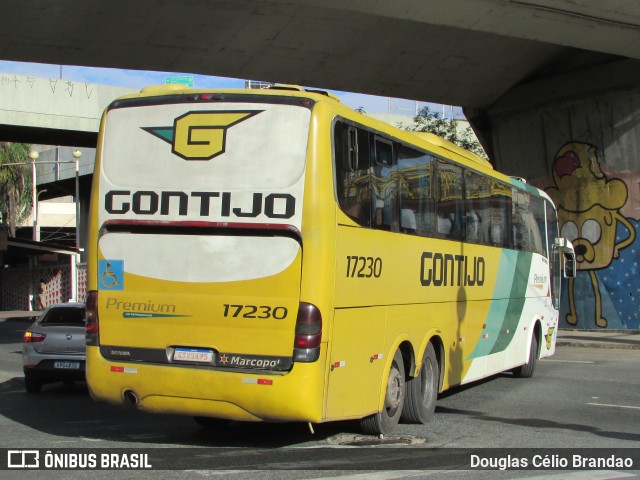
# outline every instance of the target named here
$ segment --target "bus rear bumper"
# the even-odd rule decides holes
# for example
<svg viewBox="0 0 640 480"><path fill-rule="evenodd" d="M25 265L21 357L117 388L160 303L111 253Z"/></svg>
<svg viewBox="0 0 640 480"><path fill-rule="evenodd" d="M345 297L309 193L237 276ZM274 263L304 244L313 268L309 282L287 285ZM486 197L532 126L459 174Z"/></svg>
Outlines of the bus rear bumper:
<svg viewBox="0 0 640 480"><path fill-rule="evenodd" d="M323 420L322 408L324 395L322 389L323 381L324 349L318 362L306 364L297 362L292 370L286 374L232 372L195 368L109 361L101 355L98 347L87 347L87 382L92 398L106 403L132 405L141 410L149 412L212 417L240 421L300 421L318 423Z"/></svg>

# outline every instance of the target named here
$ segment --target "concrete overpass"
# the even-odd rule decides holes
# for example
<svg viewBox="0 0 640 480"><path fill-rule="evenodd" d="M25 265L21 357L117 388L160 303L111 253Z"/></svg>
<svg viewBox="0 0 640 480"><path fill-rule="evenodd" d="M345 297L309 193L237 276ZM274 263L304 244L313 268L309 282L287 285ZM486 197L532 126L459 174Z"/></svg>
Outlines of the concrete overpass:
<svg viewBox="0 0 640 480"><path fill-rule="evenodd" d="M0 31L0 58L36 62L189 72L293 83L389 96L426 100L485 109L514 86L542 77L625 58L640 59L640 12L636 2L588 0L403 0L384 2L356 0L195 0L188 2L167 2L114 0L108 3L77 0L10 0L3 2L4 17L14 19Z"/></svg>
<svg viewBox="0 0 640 480"><path fill-rule="evenodd" d="M465 106L491 153L491 127L487 124L487 110L512 89L571 72L582 72L582 78L599 75L598 89L637 80L640 55L640 8L631 1L569 0L397 0L390 2L327 0L194 0L187 3L115 0L107 3L76 0L9 0L3 3L4 18L25 20L8 22L0 33L0 55L2 59L50 63L189 72L299 84ZM624 80L610 73L624 70Z"/></svg>
<svg viewBox="0 0 640 480"><path fill-rule="evenodd" d="M503 171L525 177L554 194L562 223L581 247L580 277L569 286L567 321L572 327L640 328L640 285L636 271L640 258L636 233L640 218L639 163L640 112L640 7L636 1L620 0L398 0L392 2L357 0L193 0L186 2L125 1L87 2L79 0L10 0L3 2L3 13L8 20L0 33L0 59L189 72L300 84L350 91L461 105L495 165Z"/></svg>
<svg viewBox="0 0 640 480"><path fill-rule="evenodd" d="M45 78L26 75L7 74L0 71L0 139L28 143L48 145L66 145L95 148L101 115L107 105L117 97L138 91L135 89L77 82L54 78Z"/></svg>

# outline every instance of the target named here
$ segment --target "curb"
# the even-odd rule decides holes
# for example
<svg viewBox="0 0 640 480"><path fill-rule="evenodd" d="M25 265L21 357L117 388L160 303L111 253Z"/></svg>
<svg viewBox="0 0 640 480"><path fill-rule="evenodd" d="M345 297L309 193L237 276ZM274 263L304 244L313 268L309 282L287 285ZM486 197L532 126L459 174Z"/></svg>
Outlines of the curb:
<svg viewBox="0 0 640 480"><path fill-rule="evenodd" d="M556 347L572 347L587 348L610 349L636 350L640 350L640 344L630 343L615 343L615 344L600 342L602 341L590 341L586 340L578 341L568 341L556 340Z"/></svg>

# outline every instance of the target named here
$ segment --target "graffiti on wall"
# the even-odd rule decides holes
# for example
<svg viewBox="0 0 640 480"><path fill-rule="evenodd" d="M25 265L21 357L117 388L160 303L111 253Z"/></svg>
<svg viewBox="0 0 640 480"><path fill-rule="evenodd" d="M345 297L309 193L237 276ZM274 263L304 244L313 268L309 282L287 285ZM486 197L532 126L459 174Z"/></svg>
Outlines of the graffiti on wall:
<svg viewBox="0 0 640 480"><path fill-rule="evenodd" d="M629 188L621 178L614 178L611 173L603 171L596 146L580 142L571 142L560 148L554 158L552 168L553 186L545 189L557 206L560 234L572 242L576 253L578 276L569 280L566 290L566 311L563 315L565 326L576 328L608 328L612 329L637 328L639 323L637 299L640 295L636 281L631 281L637 276L638 258L634 244L638 222L624 215L623 211L629 200Z"/></svg>

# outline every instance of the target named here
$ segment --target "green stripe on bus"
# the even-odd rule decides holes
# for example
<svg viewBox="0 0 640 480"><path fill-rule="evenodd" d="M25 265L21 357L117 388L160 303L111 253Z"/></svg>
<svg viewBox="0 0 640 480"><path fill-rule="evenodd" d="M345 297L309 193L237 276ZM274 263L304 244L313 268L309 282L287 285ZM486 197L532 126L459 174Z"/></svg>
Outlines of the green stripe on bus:
<svg viewBox="0 0 640 480"><path fill-rule="evenodd" d="M530 252L518 252L518 257L512 290L506 314L496 342L490 353L495 353L500 352L506 349L514 336L519 324L526 300L526 293L533 254Z"/></svg>
<svg viewBox="0 0 640 480"><path fill-rule="evenodd" d="M480 334L482 336L486 334L488 338L481 338L476 342L476 346L467 360L484 356L505 350L511 341L519 324L526 299L526 293L533 254L529 252L518 252L505 250L501 256L500 265L498 269L498 281L494 290L493 300L485 321L486 327Z"/></svg>
<svg viewBox="0 0 640 480"><path fill-rule="evenodd" d="M492 297L492 302L484 322L486 328L479 334L487 333L488 339L478 339L475 347L472 353L467 358L467 360L484 356L489 354L496 340L507 311L508 304L508 300L510 296L517 263L517 253L509 250L503 250L500 257L497 275L497 279Z"/></svg>

